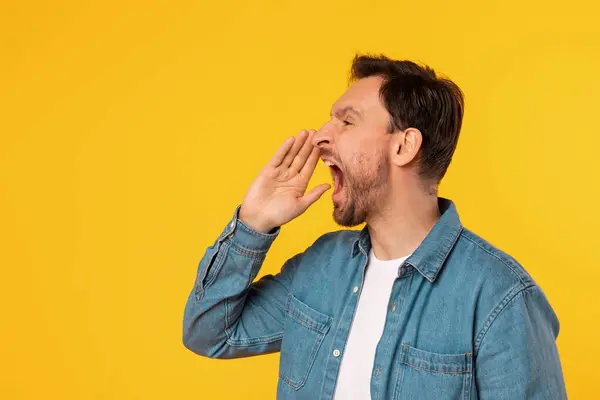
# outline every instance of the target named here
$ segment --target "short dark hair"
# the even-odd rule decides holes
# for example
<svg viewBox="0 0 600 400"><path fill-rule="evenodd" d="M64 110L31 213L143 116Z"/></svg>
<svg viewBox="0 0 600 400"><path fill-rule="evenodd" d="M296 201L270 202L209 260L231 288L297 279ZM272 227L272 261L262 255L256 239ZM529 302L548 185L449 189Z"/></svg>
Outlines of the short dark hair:
<svg viewBox="0 0 600 400"><path fill-rule="evenodd" d="M391 117L389 133L411 127L421 130L423 138L419 158L420 163L419 174L424 178L434 180L438 183L444 177L456 148L463 118L464 96L460 88L452 81L444 77L437 76L434 70L426 65L422 66L408 60L394 60L382 55L356 55L353 60L350 77L350 82L372 76L381 76L384 80L380 90L381 99Z"/></svg>

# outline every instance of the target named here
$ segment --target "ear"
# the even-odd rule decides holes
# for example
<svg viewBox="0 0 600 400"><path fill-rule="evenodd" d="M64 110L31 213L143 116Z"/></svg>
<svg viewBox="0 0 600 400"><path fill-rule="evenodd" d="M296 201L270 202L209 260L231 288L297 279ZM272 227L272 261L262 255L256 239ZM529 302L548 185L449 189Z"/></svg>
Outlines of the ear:
<svg viewBox="0 0 600 400"><path fill-rule="evenodd" d="M400 131L393 135L391 160L394 165L401 166L405 166L414 160L419 152L422 144L422 135L419 129L413 128L407 128L406 130Z"/></svg>

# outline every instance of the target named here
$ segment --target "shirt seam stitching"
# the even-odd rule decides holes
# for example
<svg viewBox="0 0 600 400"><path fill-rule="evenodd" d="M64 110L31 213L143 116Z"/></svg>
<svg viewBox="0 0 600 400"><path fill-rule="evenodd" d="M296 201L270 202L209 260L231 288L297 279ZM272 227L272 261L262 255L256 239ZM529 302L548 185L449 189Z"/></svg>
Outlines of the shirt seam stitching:
<svg viewBox="0 0 600 400"><path fill-rule="evenodd" d="M505 265L516 277L520 282L520 283L524 285L528 285L528 283L524 281L522 277L517 273L514 268L503 259L497 255L491 252L487 249L472 239L467 236L463 234L464 235L460 235L465 239L469 241L481 249L489 255L495 258ZM531 286L526 286L522 288L524 289Z"/></svg>
<svg viewBox="0 0 600 400"><path fill-rule="evenodd" d="M517 296L522 293L531 288L535 288L537 286L532 284L532 285L523 288L515 289L507 294L503 299L496 307L491 314L487 319L484 325L477 336L476 335L474 354L477 355L484 339L487 333L493 324L504 310L508 308L508 307Z"/></svg>
<svg viewBox="0 0 600 400"><path fill-rule="evenodd" d="M251 249L241 245L230 239L227 239L224 241L231 244L231 248L238 254L243 256L254 257L260 256L264 255L268 253L268 250L262 250L264 249L259 250Z"/></svg>

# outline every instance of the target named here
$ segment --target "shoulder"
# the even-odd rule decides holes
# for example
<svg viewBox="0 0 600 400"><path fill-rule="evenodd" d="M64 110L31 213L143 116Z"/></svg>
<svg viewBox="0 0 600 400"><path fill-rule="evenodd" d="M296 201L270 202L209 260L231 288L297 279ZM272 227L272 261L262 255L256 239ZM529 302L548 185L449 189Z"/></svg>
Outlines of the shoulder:
<svg viewBox="0 0 600 400"><path fill-rule="evenodd" d="M319 268L326 265L343 263L346 260L350 259L354 245L359 238L361 231L344 229L335 231L326 232L317 237L306 249L302 254L302 262L306 265L303 267L307 270L315 267Z"/></svg>
<svg viewBox="0 0 600 400"><path fill-rule="evenodd" d="M311 245L308 249L319 249L325 246L331 249L345 249L343 248L351 249L355 242L359 239L361 231L357 230L342 229L325 233L319 236Z"/></svg>
<svg viewBox="0 0 600 400"><path fill-rule="evenodd" d="M518 314L512 315L512 319L497 321L497 317L506 309L510 307L515 314L518 309L522 315L532 312L545 316L544 322L557 331L558 320L542 290L520 262L511 255L492 244L487 240L467 229L463 229L456 247L459 263L453 266L458 270L463 270L470 287L471 295L475 305L475 313L477 332L475 346L477 350L485 333L495 320L496 324L509 323L517 323Z"/></svg>
<svg viewBox="0 0 600 400"><path fill-rule="evenodd" d="M521 263L514 257L468 229L463 228L455 249L459 256L462 267L467 268L470 273L477 275L489 282L489 283L515 289L524 289L537 284Z"/></svg>

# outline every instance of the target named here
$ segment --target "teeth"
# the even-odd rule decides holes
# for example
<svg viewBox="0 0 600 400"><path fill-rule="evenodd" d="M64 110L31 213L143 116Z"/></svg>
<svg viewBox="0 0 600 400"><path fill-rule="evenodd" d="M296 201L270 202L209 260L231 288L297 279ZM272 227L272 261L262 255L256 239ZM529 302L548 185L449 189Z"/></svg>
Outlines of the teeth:
<svg viewBox="0 0 600 400"><path fill-rule="evenodd" d="M329 161L324 161L325 165L330 167L331 166L335 165L331 162Z"/></svg>

